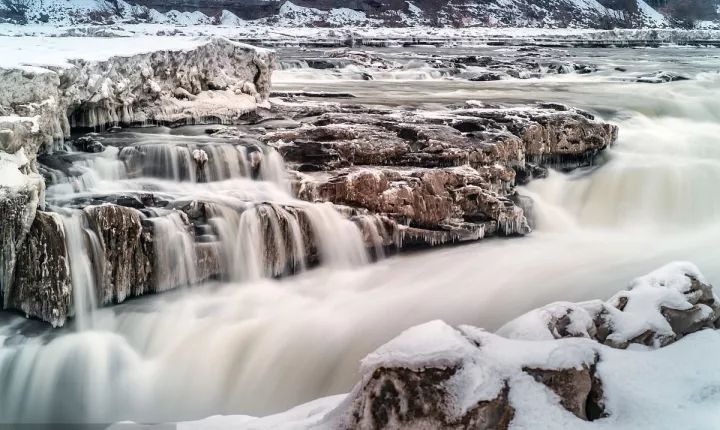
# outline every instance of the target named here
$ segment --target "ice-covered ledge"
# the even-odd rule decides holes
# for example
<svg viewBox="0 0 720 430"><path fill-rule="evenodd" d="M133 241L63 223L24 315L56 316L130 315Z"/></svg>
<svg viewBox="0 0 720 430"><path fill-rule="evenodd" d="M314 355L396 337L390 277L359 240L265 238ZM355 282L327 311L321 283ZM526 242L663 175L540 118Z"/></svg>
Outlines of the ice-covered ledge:
<svg viewBox="0 0 720 430"><path fill-rule="evenodd" d="M0 297L4 309L12 306L16 261L35 218L38 207L43 205L44 182L38 173L37 154L49 152L70 133L71 126L86 127L153 122L160 123L189 123L212 120L229 123L253 111L267 100L275 57L274 52L220 38L145 37L127 38L22 38L0 37L0 188L0 211L3 215L0 227ZM56 309L45 309L47 299L33 304L24 300L21 307L24 312L54 322L65 317ZM63 229L54 229L55 218L50 217L41 224L47 227L45 233L55 235ZM43 291L42 296L65 296L67 291ZM41 262L40 271L48 262Z"/></svg>
<svg viewBox="0 0 720 430"><path fill-rule="evenodd" d="M78 126L93 127L106 124L154 121L163 122L190 121L214 117L225 122L253 110L258 102L264 101L269 93L271 72L275 55L270 51L220 38L139 37L109 39L95 38L0 38L0 57L4 59L0 74L0 111L4 115L35 116L44 113L55 117L50 130L41 127L46 135L56 139L68 133L68 120Z"/></svg>

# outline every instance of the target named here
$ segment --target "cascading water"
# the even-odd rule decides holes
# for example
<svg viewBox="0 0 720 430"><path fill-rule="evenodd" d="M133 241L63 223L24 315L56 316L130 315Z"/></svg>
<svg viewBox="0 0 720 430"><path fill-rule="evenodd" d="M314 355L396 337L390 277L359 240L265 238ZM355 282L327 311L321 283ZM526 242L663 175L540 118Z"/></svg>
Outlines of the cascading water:
<svg viewBox="0 0 720 430"><path fill-rule="evenodd" d="M76 325L81 331L91 328L93 324L94 313L97 306L97 301L95 285L98 281L97 273L102 273L103 267L102 248L95 232L89 227L87 219L83 211L79 210L71 210L67 215L63 216L63 224L70 263L73 294L73 307Z"/></svg>
<svg viewBox="0 0 720 430"><path fill-rule="evenodd" d="M156 216L151 219L153 225L156 274L157 291L164 291L179 286L184 286L192 284L198 281L196 263L197 257L195 253L194 240L188 230L188 223L181 212L174 211L164 214L160 211L156 211Z"/></svg>
<svg viewBox="0 0 720 430"><path fill-rule="evenodd" d="M606 67L599 77L559 77L547 80L500 82L481 89L457 82L399 83L375 81L362 88L364 97L392 103L407 96L408 87L427 96L428 102L449 98L455 101L495 97L504 101L535 99L564 101L597 111L620 126L620 140L605 164L593 170L564 174L554 172L522 190L535 200L536 231L524 239L486 240L481 243L401 256L349 270L367 259L359 231L330 207L293 200L276 175L253 163L258 150L239 144L239 178L215 163L204 138L183 142L196 164L195 150L204 150L208 162L199 170L214 182L194 183L189 174L147 176L141 165L124 158L127 170L123 175L99 177L84 188L55 185L48 190L49 201L66 206L101 193L121 192L136 197L151 192L170 214L198 200L207 204L186 214L195 225L180 222L182 234L218 248L226 270L221 279L235 282L128 302L117 307L95 310L92 329L77 333L61 331L45 336L20 335L14 327L0 332L5 343L0 352L0 422L167 421L194 419L214 414L268 414L321 396L348 391L357 378L358 359L404 329L439 317L451 324L472 324L493 329L528 309L556 300L581 300L607 296L637 275L675 258L695 261L714 284L720 283L717 244L720 239L720 200L712 187L720 177L720 88L717 74L708 73L704 57L682 50L694 80L658 86L621 82L613 67L625 67L642 54L650 67L680 67L661 51L603 50ZM319 269L276 280L267 278L302 269L313 252L325 263ZM188 257L183 246L170 241L167 259L179 268ZM153 228L163 230L163 211L145 215ZM189 279L191 274L173 272L174 277Z"/></svg>

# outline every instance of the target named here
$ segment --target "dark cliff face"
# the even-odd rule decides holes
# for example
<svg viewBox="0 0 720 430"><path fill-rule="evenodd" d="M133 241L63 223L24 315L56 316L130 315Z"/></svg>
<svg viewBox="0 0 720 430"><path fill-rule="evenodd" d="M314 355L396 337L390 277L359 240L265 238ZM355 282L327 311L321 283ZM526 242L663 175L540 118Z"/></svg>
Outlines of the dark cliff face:
<svg viewBox="0 0 720 430"><path fill-rule="evenodd" d="M171 10L188 11L200 11L210 16L219 16L223 10L227 10L244 19L268 18L279 14L281 6L286 0L135 0L130 3L146 6L162 12ZM461 26L465 18L482 18L483 11L489 7L498 7L497 2L492 0L469 0L455 5L449 0L415 0L411 2L423 11L430 24L442 19ZM293 3L299 6L315 8L325 10L342 7L365 12L370 17L386 19L396 11L409 12L409 4L404 0L294 0ZM717 19L716 9L720 6L720 0L645 0L650 6L666 13L676 19ZM552 17L555 21L572 23L578 11L571 2L539 0L527 2L527 10L521 10L523 18L542 20L545 16ZM613 22L605 24L633 26L633 18L641 11L636 0L599 0L600 4L621 13L625 18L614 17Z"/></svg>
<svg viewBox="0 0 720 430"><path fill-rule="evenodd" d="M224 9L232 12L241 18L250 20L268 17L278 14L281 6L284 1L270 0L137 0L129 2L134 4L143 6L163 12L172 10L185 11L199 11L211 17L220 15Z"/></svg>
<svg viewBox="0 0 720 430"><path fill-rule="evenodd" d="M426 24L463 26L468 22L493 24L493 17L500 15L503 24L524 26L526 22L541 22L548 19L561 25L588 24L578 17L578 13L582 13L572 0L559 1L542 0L519 2L515 9L504 8L493 0L471 0L456 4L448 0L413 0L412 4L422 10ZM218 17L226 9L243 19L269 18L278 15L285 0L136 0L131 2L165 12L175 9L181 11L199 11L211 17ZM405 0L292 0L298 6L309 7L325 10L342 7L364 12L371 18L380 19L389 24L398 24L398 11L410 13L410 5ZM599 21L593 27L612 26L633 26L638 7L636 0L600 0L601 4L621 12L605 24L600 16L585 17L584 21Z"/></svg>

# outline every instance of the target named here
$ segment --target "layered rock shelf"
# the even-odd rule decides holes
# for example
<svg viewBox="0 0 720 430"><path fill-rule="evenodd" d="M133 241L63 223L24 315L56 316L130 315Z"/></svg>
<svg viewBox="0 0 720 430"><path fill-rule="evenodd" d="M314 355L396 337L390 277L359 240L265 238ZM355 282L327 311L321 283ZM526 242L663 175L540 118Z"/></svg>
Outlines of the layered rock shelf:
<svg viewBox="0 0 720 430"><path fill-rule="evenodd" d="M479 239L495 235L509 236L529 234L532 222L525 210L531 207L529 200L517 194L515 186L545 175L548 168L566 170L593 165L599 153L615 142L618 127L598 121L589 113L555 104L542 104L525 108L509 108L470 103L439 112L406 109L384 110L357 106L316 104L310 106L286 102L272 110L273 116L282 111L294 121L287 130L281 122L258 138L277 149L294 172L294 186L298 197L311 201L327 201L352 208L358 214L381 214L385 223L383 243L393 247L424 246ZM234 130L222 130L217 133L234 133Z"/></svg>

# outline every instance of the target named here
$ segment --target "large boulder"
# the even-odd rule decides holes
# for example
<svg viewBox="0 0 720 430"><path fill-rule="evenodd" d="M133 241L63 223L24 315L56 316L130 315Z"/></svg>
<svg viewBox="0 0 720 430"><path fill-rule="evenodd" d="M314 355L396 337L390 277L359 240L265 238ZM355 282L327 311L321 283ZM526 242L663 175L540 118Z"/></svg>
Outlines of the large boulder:
<svg viewBox="0 0 720 430"><path fill-rule="evenodd" d="M514 390L523 390L525 384L537 384L555 395L558 406L584 420L598 419L603 413L601 381L596 377L597 345L585 339L566 339L552 343L509 340L470 326L463 326L455 329L440 321L434 321L410 329L366 357L361 365L362 379L335 413L328 416L341 428L384 429L426 429L441 428L464 429L508 429L515 413L515 402L511 400Z"/></svg>

